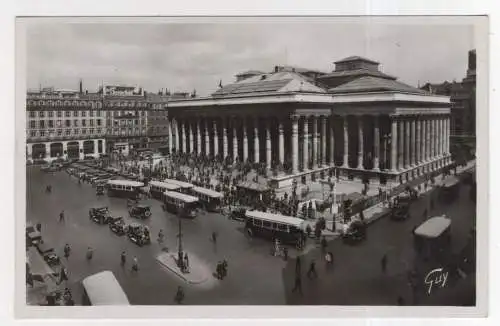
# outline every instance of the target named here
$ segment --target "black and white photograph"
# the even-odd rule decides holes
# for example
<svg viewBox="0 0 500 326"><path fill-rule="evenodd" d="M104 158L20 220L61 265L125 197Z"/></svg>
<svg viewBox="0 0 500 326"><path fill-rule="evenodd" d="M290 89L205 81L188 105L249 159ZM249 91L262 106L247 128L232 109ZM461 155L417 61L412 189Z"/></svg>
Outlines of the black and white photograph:
<svg viewBox="0 0 500 326"><path fill-rule="evenodd" d="M487 89L479 90L476 80L488 80L486 65L488 54L477 29L488 17L472 17L447 23L446 17L331 17L238 17L215 19L20 17L16 20L17 49L23 53L23 89L17 113L22 121L16 131L24 151L15 163L25 167L25 216L16 216L23 226L15 230L25 246L22 271L16 271L18 279L25 276L25 307L54 306L301 306L477 307L478 293L478 238L487 232L476 225L478 191L486 191L485 179L477 187L477 166L486 160L475 149L482 146L476 112L485 112Z"/></svg>

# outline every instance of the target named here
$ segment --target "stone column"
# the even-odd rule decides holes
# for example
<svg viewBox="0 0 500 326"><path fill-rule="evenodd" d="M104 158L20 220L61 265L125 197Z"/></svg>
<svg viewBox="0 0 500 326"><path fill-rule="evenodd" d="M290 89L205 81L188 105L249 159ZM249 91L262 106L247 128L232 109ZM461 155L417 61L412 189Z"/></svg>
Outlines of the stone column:
<svg viewBox="0 0 500 326"><path fill-rule="evenodd" d="M444 156L445 138L446 138L445 133L444 122L444 118L442 117L440 117L440 153L439 153L442 158Z"/></svg>
<svg viewBox="0 0 500 326"><path fill-rule="evenodd" d="M347 115L343 117L343 122L344 140L344 144L343 163L343 167L347 168L348 167L349 167L348 155L349 153L349 142L348 123L348 117Z"/></svg>
<svg viewBox="0 0 500 326"><path fill-rule="evenodd" d="M417 166L421 164L422 160L422 152L421 133L422 133L421 126L421 117L417 117L416 124L416 164Z"/></svg>
<svg viewBox="0 0 500 326"><path fill-rule="evenodd" d="M255 119L254 132L254 159L255 163L259 163L260 161L260 155L259 136L259 131L258 126L259 120L257 119Z"/></svg>
<svg viewBox="0 0 500 326"><path fill-rule="evenodd" d="M194 153L194 140L193 127L192 123L188 123L189 127L189 131L190 145L190 153Z"/></svg>
<svg viewBox="0 0 500 326"><path fill-rule="evenodd" d="M175 143L176 147L175 148L177 152L180 152L180 137L178 121L179 120L175 119L173 120L174 124L173 125L175 129Z"/></svg>
<svg viewBox="0 0 500 326"><path fill-rule="evenodd" d="M293 173L297 173L298 171L298 121L298 117L292 117L292 167Z"/></svg>
<svg viewBox="0 0 500 326"><path fill-rule="evenodd" d="M197 154L200 155L201 155L202 151L202 146L200 126L200 119L197 119L196 125L197 131L196 129L197 135Z"/></svg>
<svg viewBox="0 0 500 326"><path fill-rule="evenodd" d="M187 143L186 130L185 121L181 121L180 123L181 123L182 142L182 152L185 153L187 152Z"/></svg>
<svg viewBox="0 0 500 326"><path fill-rule="evenodd" d="M427 163L430 159L430 142L431 134L430 121L428 117L426 117L425 120L425 155L426 161Z"/></svg>
<svg viewBox="0 0 500 326"><path fill-rule="evenodd" d="M217 156L219 153L219 143L217 127L217 120L216 118L213 122L213 128L214 146L214 156Z"/></svg>
<svg viewBox="0 0 500 326"><path fill-rule="evenodd" d="M450 119L448 115L445 121L446 126L445 124L446 137L445 135L446 141L445 150L448 155L450 154L450 138L451 134L450 127Z"/></svg>
<svg viewBox="0 0 500 326"><path fill-rule="evenodd" d="M398 148L398 170L400 170L404 168L404 159L405 141L404 126L404 122L405 121L400 118L398 119L399 131L399 139Z"/></svg>
<svg viewBox="0 0 500 326"><path fill-rule="evenodd" d="M166 121L167 121L168 137L168 141L169 153L172 153L173 151L173 129L172 120L171 122L168 118Z"/></svg>
<svg viewBox="0 0 500 326"><path fill-rule="evenodd" d="M364 151L364 139L363 129L364 127L363 116L359 116L357 117L358 123L358 161L357 168L359 169L363 169Z"/></svg>
<svg viewBox="0 0 500 326"><path fill-rule="evenodd" d="M321 164L324 166L326 166L326 156L327 158L326 151L326 140L327 136L326 131L326 117L322 116L321 119L322 126L321 131L321 142L322 146L321 153Z"/></svg>
<svg viewBox="0 0 500 326"><path fill-rule="evenodd" d="M429 122L430 124L430 159L433 160L435 156L435 140L436 136L435 123L435 119L436 118L432 117Z"/></svg>
<svg viewBox="0 0 500 326"><path fill-rule="evenodd" d="M210 154L210 141L208 125L208 119L205 119L204 130L205 128L205 155L208 157Z"/></svg>
<svg viewBox="0 0 500 326"><path fill-rule="evenodd" d="M410 164L410 141L411 143L410 135L411 137L410 128L410 122L408 117L406 117L405 120L405 137L404 135L405 143L405 157L404 162L405 160L404 166L405 168L409 168Z"/></svg>
<svg viewBox="0 0 500 326"><path fill-rule="evenodd" d="M303 160L304 170L310 169L309 168L309 151L308 147L309 141L308 120L307 115L304 119L303 134Z"/></svg>
<svg viewBox="0 0 500 326"><path fill-rule="evenodd" d="M392 171L396 171L398 168L398 155L397 151L398 139L398 134L397 121L395 117L392 117L391 126L391 157L390 161L391 169Z"/></svg>
<svg viewBox="0 0 500 326"><path fill-rule="evenodd" d="M379 171L377 170L381 169L379 167L380 143L380 139L379 120L379 116L375 115L374 118L374 149L373 166L373 170Z"/></svg>
<svg viewBox="0 0 500 326"><path fill-rule="evenodd" d="M329 130L330 136L330 163L333 167L335 164L335 145L334 126L333 128L334 122L334 117L331 117L330 120L330 126Z"/></svg>
<svg viewBox="0 0 500 326"><path fill-rule="evenodd" d="M285 163L284 162L284 133L283 124L280 120L278 129L279 128L278 132L279 136L279 159L281 164Z"/></svg>
<svg viewBox="0 0 500 326"><path fill-rule="evenodd" d="M412 117L410 123L410 129L411 133L410 140L410 164L412 167L416 166L416 132L415 117Z"/></svg>
<svg viewBox="0 0 500 326"><path fill-rule="evenodd" d="M248 143L247 128L246 119L243 119L242 124L243 122L243 160L245 163L248 159Z"/></svg>
<svg viewBox="0 0 500 326"><path fill-rule="evenodd" d="M232 121L233 129L233 159L235 162L238 156L238 143L237 132L236 119L235 117Z"/></svg>
<svg viewBox="0 0 500 326"><path fill-rule="evenodd" d="M266 123L266 165L268 169L271 169L272 162L272 150L270 126L270 122L268 120Z"/></svg>
<svg viewBox="0 0 500 326"><path fill-rule="evenodd" d="M312 157L312 165L313 169L317 167L318 161L318 125L316 116L312 116L312 128L313 126L312 135L313 144Z"/></svg>
<svg viewBox="0 0 500 326"><path fill-rule="evenodd" d="M228 142L227 125L227 121L224 117L222 120L222 127L223 145L223 159L225 159L228 155Z"/></svg>

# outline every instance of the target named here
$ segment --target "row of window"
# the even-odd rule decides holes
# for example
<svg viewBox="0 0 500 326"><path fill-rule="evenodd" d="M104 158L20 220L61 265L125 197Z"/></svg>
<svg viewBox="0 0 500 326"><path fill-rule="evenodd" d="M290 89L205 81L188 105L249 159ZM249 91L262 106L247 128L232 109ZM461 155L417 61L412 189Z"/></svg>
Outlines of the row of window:
<svg viewBox="0 0 500 326"><path fill-rule="evenodd" d="M66 107L70 106L77 107L85 107L102 108L102 101L79 101L73 100L75 101L47 100L28 100L27 103L30 106L53 106L62 107L60 106ZM145 107L149 106L147 102L125 101L119 102L121 101L112 101L110 102L106 102L105 105L107 107ZM162 106L158 107L161 108Z"/></svg>
<svg viewBox="0 0 500 326"><path fill-rule="evenodd" d="M48 130L50 131L41 130L39 131L33 130L29 132L30 137L44 137L49 136L47 137L56 136L63 136L63 134L66 136L76 135L97 134L102 134L104 133L102 129L96 129L92 128L88 129L83 129L83 127L80 131L80 129L68 129L64 130L64 133L62 129L54 130Z"/></svg>
<svg viewBox="0 0 500 326"><path fill-rule="evenodd" d="M37 129L37 127L40 129L48 128L61 127L72 127L70 126L78 127L81 123L81 126L86 127L88 122L88 126L102 126L103 124L102 120L91 120L93 119L88 120L84 119L80 121L75 119L72 124L70 120L64 120L64 124L62 120L46 120L48 121L42 120L38 121L32 120L29 121L29 129Z"/></svg>
<svg viewBox="0 0 500 326"><path fill-rule="evenodd" d="M94 110L88 111L64 111L64 117L71 117L71 112L73 112L72 117L86 117L88 112L88 117L101 117L102 111ZM38 116L39 118L43 118L47 116L50 117L54 117L54 115L58 117L63 117L63 111L29 111L29 117L34 118ZM113 117L127 116L131 115L140 116L144 117L146 115L146 111L114 111ZM106 111L106 116L111 118L111 111Z"/></svg>

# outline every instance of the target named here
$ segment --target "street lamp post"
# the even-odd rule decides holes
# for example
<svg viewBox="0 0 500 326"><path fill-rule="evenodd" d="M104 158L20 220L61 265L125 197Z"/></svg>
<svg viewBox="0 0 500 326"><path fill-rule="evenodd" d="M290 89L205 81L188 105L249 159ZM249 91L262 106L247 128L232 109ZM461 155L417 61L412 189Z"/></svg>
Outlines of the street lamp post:
<svg viewBox="0 0 500 326"><path fill-rule="evenodd" d="M184 272L184 258L182 242L182 235L183 237L182 230L181 218L179 214L178 219L178 235L177 235L179 239L178 246L178 253L177 264L181 271Z"/></svg>

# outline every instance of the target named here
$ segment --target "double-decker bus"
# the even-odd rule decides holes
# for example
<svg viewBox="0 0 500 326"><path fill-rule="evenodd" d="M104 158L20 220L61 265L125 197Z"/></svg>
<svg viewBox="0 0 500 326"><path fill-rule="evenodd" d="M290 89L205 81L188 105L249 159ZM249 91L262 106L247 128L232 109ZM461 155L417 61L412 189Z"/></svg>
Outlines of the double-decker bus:
<svg viewBox="0 0 500 326"><path fill-rule="evenodd" d="M163 196L164 200L164 209L172 213L177 214L181 217L196 218L196 211L199 205L199 199L196 197L177 192L170 191L166 191Z"/></svg>
<svg viewBox="0 0 500 326"><path fill-rule="evenodd" d="M180 192L187 194L189 194L194 185L190 183L177 180L173 179L164 179L163 182L166 183L178 186L179 188L180 186Z"/></svg>
<svg viewBox="0 0 500 326"><path fill-rule="evenodd" d="M84 289L83 302L84 305L114 305L112 306L120 305L125 306L130 305L128 298L114 275L111 271L103 271L87 277L83 279L82 284Z"/></svg>
<svg viewBox="0 0 500 326"><path fill-rule="evenodd" d="M167 191L175 191L180 192L178 191L182 188L181 187L173 184L159 181L150 181L149 184L149 191L152 197L156 199L163 199L164 192Z"/></svg>
<svg viewBox="0 0 500 326"><path fill-rule="evenodd" d="M294 217L258 211L246 211L245 216L246 219L245 224L245 229L249 237L258 236L271 239L278 239L283 243L297 244L304 236L304 220Z"/></svg>
<svg viewBox="0 0 500 326"><path fill-rule="evenodd" d="M135 181L125 180L108 180L106 185L108 196L118 197L133 198L133 199L138 198L142 187L144 187L144 183Z"/></svg>
<svg viewBox="0 0 500 326"><path fill-rule="evenodd" d="M207 211L212 212L217 212L220 207L223 196L223 194L206 188L194 186L191 190L191 193L199 199L201 203Z"/></svg>

